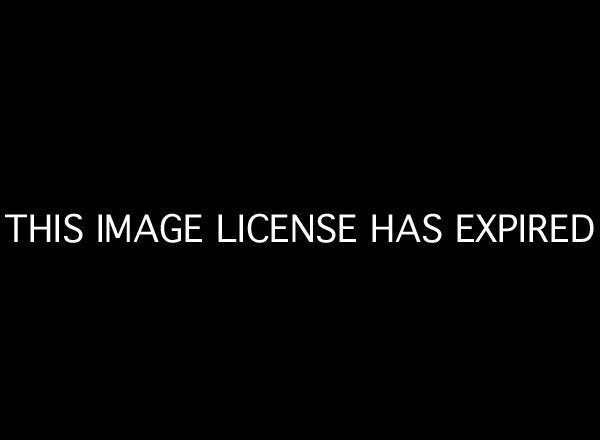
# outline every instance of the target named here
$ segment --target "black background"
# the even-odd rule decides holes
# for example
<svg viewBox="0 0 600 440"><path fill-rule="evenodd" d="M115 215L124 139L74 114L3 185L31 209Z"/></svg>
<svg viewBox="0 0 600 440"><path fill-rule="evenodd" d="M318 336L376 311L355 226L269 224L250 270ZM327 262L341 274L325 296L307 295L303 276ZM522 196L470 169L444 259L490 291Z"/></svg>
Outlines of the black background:
<svg viewBox="0 0 600 440"><path fill-rule="evenodd" d="M511 429L515 422L532 421L531 427L573 428L573 413L582 421L588 412L585 398L593 392L593 342L597 335L594 275L597 241L586 245L518 246L461 246L455 243L453 219L457 213L585 213L597 219L593 154L597 94L591 30L580 17L549 20L539 15L451 11L310 14L237 10L218 15L211 11L153 15L120 13L100 20L99 12L63 22L29 12L7 34L3 63L3 109L2 212L42 213L151 212L201 213L209 218L219 212L355 212L361 214L361 244L318 247L271 246L259 248L178 247L14 246L3 240L3 324L11 413L22 416L37 408L53 426L82 420L88 426L108 427L114 421L133 420L135 426L174 430L187 421L203 426L207 419L226 429L273 428L281 422L288 433L328 420L331 430L401 428L407 419L427 430L473 428L481 421L488 430ZM373 213L440 213L447 222L444 241L438 246L371 247L365 221Z"/></svg>

